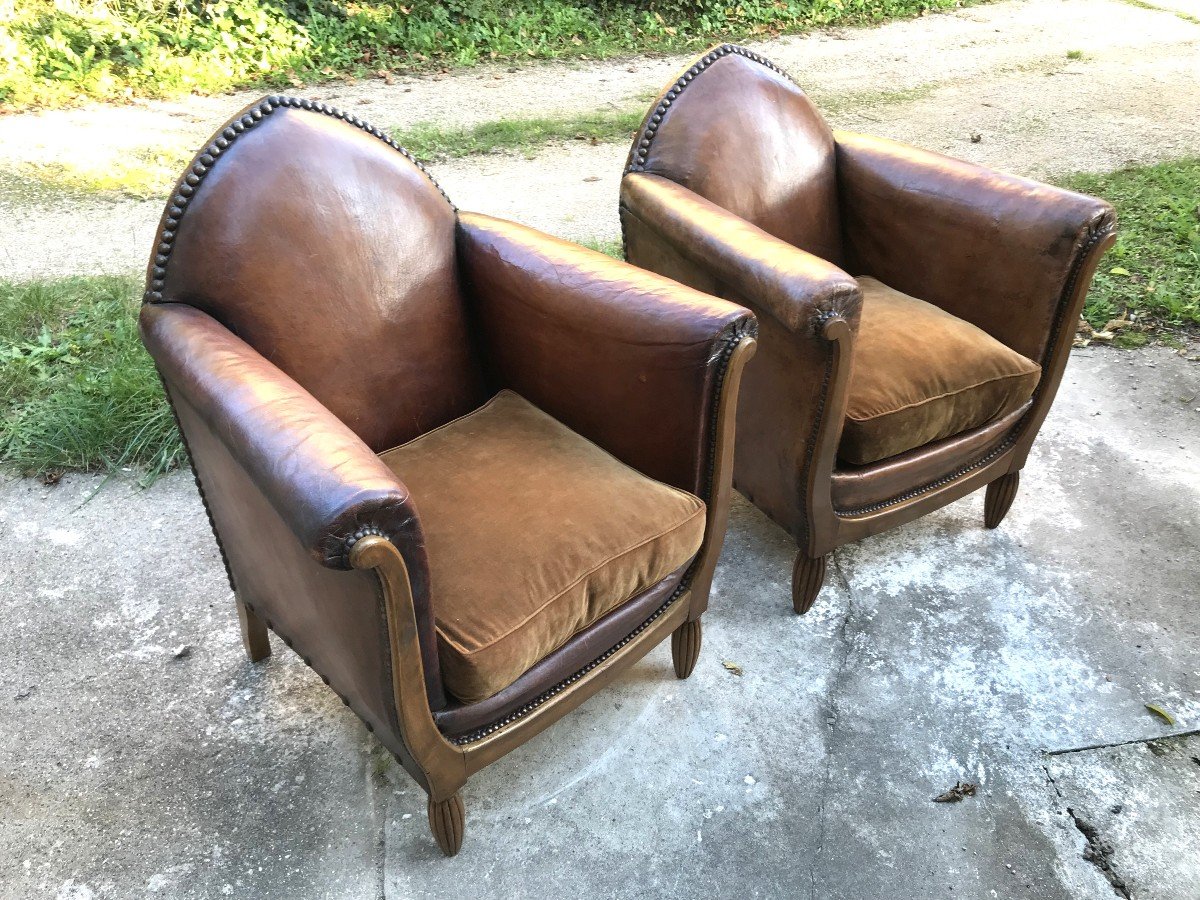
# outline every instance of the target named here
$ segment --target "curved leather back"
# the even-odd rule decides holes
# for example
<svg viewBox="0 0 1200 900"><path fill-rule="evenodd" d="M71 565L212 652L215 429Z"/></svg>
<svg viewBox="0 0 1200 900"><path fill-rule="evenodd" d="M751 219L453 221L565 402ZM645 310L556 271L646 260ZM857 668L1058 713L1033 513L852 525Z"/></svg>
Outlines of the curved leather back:
<svg viewBox="0 0 1200 900"><path fill-rule="evenodd" d="M163 219L161 239L148 274L147 301L187 302L214 317L308 390L378 453L470 411L482 401L482 387L456 273L454 208L427 175L380 132L357 119L309 101L272 97L247 108L217 133L179 183Z"/></svg>
<svg viewBox="0 0 1200 900"><path fill-rule="evenodd" d="M648 172L671 179L786 242L837 264L842 259L837 197L835 147L831 130L803 91L766 60L740 47L726 44L707 52L681 73L654 106L634 142L627 170Z"/></svg>

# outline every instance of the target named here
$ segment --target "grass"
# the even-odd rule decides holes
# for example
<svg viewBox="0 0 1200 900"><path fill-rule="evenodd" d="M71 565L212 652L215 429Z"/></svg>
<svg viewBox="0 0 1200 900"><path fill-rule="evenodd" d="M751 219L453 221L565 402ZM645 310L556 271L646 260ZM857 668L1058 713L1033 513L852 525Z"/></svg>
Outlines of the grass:
<svg viewBox="0 0 1200 900"><path fill-rule="evenodd" d="M622 241L618 239L613 240L597 239L586 239L577 242L584 246L619 260L624 260L624 253Z"/></svg>
<svg viewBox="0 0 1200 900"><path fill-rule="evenodd" d="M134 153L106 168L82 168L59 163L28 163L0 168L0 200L19 206L35 205L39 203L91 199L130 199L139 200L164 199L190 155L181 157L147 152L140 154Z"/></svg>
<svg viewBox="0 0 1200 900"><path fill-rule="evenodd" d="M182 462L181 444L154 367L138 340L136 320L141 285L131 277L92 277L0 284L0 459L26 474L50 474L66 469L93 471L135 467L150 479Z"/></svg>
<svg viewBox="0 0 1200 900"><path fill-rule="evenodd" d="M1116 208L1120 225L1116 244L1101 262L1083 316L1097 329L1126 313L1144 326L1194 329L1200 326L1200 158L1190 158L1157 165L1122 169L1105 175L1075 175L1063 180L1064 186L1108 199ZM1122 343L1127 345L1138 340L1132 333L1122 336Z"/></svg>
<svg viewBox="0 0 1200 900"><path fill-rule="evenodd" d="M153 365L140 344L135 324L141 286L134 278L84 277L30 282L0 282L0 460L24 473L54 473L68 468L92 471L135 467L146 481L183 462L182 448ZM1062 180L1065 186L1106 197L1116 205L1122 225L1116 245L1102 263L1084 314L1097 329L1124 314L1138 324L1117 334L1118 346L1139 346L1153 339L1174 345L1179 342L1169 329L1197 332L1200 320L1200 159L1187 159L1153 166L1125 169L1105 175L1076 175ZM621 259L619 240L591 240L584 245ZM521 146L493 143L479 136L479 146ZM427 145L427 153L439 152L437 142Z"/></svg>
<svg viewBox="0 0 1200 900"><path fill-rule="evenodd" d="M1196 24L1200 24L1200 17L1195 16L1181 10L1177 10L1166 8L1144 0L1123 0L1127 4L1138 8L1172 14L1181 19Z"/></svg>
<svg viewBox="0 0 1200 900"><path fill-rule="evenodd" d="M603 111L561 118L510 119L486 122L475 126L447 128L428 123L393 130L392 137L423 162L468 156L504 150L531 153L544 144L557 141L580 140L595 143L630 141L645 113L644 105L636 109Z"/></svg>
<svg viewBox="0 0 1200 900"><path fill-rule="evenodd" d="M364 2L360 0L176 0L110 0L93 3L80 0L18 0L0 5L0 111L67 105L90 99L124 101L138 96L163 97L195 92L210 93L251 86L296 87L309 82L403 71L431 71L495 60L592 59L639 53L698 50L719 39L757 39L829 25L866 24L966 5L974 0L739 0L477 0Z"/></svg>

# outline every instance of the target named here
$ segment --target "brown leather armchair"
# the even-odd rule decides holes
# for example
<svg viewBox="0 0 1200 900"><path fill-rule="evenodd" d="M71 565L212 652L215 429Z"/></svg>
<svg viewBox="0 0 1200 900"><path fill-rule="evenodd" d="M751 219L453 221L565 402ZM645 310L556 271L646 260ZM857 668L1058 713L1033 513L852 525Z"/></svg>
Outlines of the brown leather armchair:
<svg viewBox="0 0 1200 900"><path fill-rule="evenodd" d="M700 651L700 622L727 522L733 419L741 369L754 350L755 320L746 310L582 248L488 216L457 211L428 175L386 135L357 118L307 100L269 96L230 119L190 164L167 206L148 274L140 330L168 390L233 588L247 652L255 662L269 655L271 628L322 677L429 794L429 824L445 854L460 849L464 813L459 791L468 777L549 726L671 634L675 673L687 678Z"/></svg>
<svg viewBox="0 0 1200 900"><path fill-rule="evenodd" d="M734 485L796 539L799 549L793 572L793 605L798 614L811 608L824 578L825 556L839 545L901 525L986 485L985 525L996 528L1013 502L1021 469L1058 388L1082 305L1098 260L1114 241L1114 211L1102 201L882 139L831 131L805 94L772 63L740 47L724 44L696 58L653 104L631 148L619 198L626 256L632 263L750 307L760 318L759 352L747 371L738 412Z"/></svg>

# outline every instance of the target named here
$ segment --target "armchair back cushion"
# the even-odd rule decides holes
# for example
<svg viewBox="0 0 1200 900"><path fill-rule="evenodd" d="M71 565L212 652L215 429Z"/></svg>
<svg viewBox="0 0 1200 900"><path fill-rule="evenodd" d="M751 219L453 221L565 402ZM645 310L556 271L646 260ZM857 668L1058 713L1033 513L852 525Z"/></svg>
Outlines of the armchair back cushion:
<svg viewBox="0 0 1200 900"><path fill-rule="evenodd" d="M780 239L835 264L842 258L837 191L836 152L832 131L803 91L785 76L736 52L730 52L707 64L702 76L691 79L697 65L684 75L686 90L672 90L651 112L631 153L631 169L667 177Z"/></svg>
<svg viewBox="0 0 1200 900"><path fill-rule="evenodd" d="M430 567L439 652L445 687L461 701L475 702L496 694L583 629L687 564L700 548L706 521L705 504L693 495L651 479L629 467L511 391L504 390L478 410L388 452L381 458L404 480L420 510Z"/></svg>
<svg viewBox="0 0 1200 900"><path fill-rule="evenodd" d="M306 389L378 453L475 408L484 398L456 272L454 209L425 173L379 137L331 115L280 106L240 133L230 125L223 133L228 143L215 167L210 153L202 153L177 188L195 189L183 215L164 214L164 240L151 264L151 277L163 285L158 299L189 304L213 316Z"/></svg>

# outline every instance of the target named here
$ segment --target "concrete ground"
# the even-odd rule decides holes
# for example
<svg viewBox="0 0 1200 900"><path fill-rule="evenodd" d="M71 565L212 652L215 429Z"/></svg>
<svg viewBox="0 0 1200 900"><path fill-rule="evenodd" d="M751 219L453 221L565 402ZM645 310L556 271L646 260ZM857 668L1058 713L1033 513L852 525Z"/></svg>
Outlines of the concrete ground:
<svg viewBox="0 0 1200 900"><path fill-rule="evenodd" d="M22 478L0 483L0 721L0 897L69 899L138 897L401 898L471 894L483 897L649 897L975 898L1195 900L1200 888L1200 624L1196 618L1200 492L1200 367L1165 348L1126 352L1077 350L1008 518L997 532L982 529L982 497L977 494L907 527L839 550L822 598L805 618L790 611L788 584L793 548L786 536L743 500L736 503L705 626L704 652L690 681L676 681L662 646L587 705L468 783L468 835L458 858L442 859L426 829L423 794L298 658L276 641L276 656L255 667L241 653L233 603L190 476L173 474L144 492L123 481L69 475L55 488ZM930 802L961 779L979 790L956 805ZM1149 702L1174 715L1172 727L1145 708Z"/></svg>
<svg viewBox="0 0 1200 900"><path fill-rule="evenodd" d="M173 474L143 492L124 480L69 475L55 488L8 476L0 488L0 898L403 898L468 893L484 897L609 896L880 898L1200 899L1200 587L1200 367L1163 347L1125 353L1093 346L1076 352L1008 518L998 531L982 530L982 496L970 497L903 529L838 550L823 597L805 618L789 611L790 541L746 502L736 502L695 675L677 682L664 646L571 716L469 782L467 839L457 859L442 859L426 830L423 796L315 675L281 644L263 666L246 662L218 555L189 475ZM834 31L758 45L812 89L837 125L883 133L1017 171L1040 175L1194 154L1200 146L1200 26L1167 12L1109 0L997 4L875 29ZM593 108L599 95L625 101L659 85L679 60L502 70L310 91L387 125L432 119L448 123ZM571 237L615 237L615 187L624 147L605 145L458 161L433 167L461 205L512 216ZM159 203L52 203L6 209L0 220L0 278L138 267ZM149 133L192 147L241 97L0 119L0 166L83 147L100 161L140 147ZM957 805L930 802L961 779L979 788ZM1160 2L1196 16L1196 0ZM1171 726L1144 704L1152 703L1174 716Z"/></svg>

